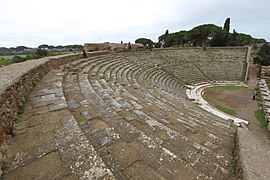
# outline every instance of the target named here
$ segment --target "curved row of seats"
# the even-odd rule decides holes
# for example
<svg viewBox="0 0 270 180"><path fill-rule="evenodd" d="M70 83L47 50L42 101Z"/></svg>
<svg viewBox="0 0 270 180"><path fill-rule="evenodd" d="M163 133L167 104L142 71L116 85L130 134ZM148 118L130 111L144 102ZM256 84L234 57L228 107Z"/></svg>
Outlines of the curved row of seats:
<svg viewBox="0 0 270 180"><path fill-rule="evenodd" d="M230 162L234 144L235 127L231 127L229 123L205 111L189 101L186 95L186 86L177 78L155 65L163 61L160 56L152 53L119 53L115 54L100 55L74 61L62 66L60 70L54 70L49 73L31 96L31 106L26 107L26 112L24 116L22 125L26 126L27 132L14 138L14 142L18 141L23 142L23 149L18 148L16 143L11 143L11 153L6 178L11 179L20 173L23 178L24 172L30 177L36 178L35 172L43 171L39 177L46 179L51 179L69 177L95 179L191 179L228 179L232 177L230 169ZM38 162L44 162L53 169L41 169ZM32 141L28 141L29 134L33 134ZM51 164L52 159L58 163ZM32 172L27 171L28 167ZM35 167L36 171L31 170Z"/></svg>
<svg viewBox="0 0 270 180"><path fill-rule="evenodd" d="M98 153L105 148L108 152L101 156L107 166L111 169L113 174L123 178L129 177L129 168L140 169L146 166L151 169L152 174L157 173L166 178L175 177L192 177L196 178L201 176L207 178L228 177L230 176L229 163L233 146L233 134L235 129L230 129L228 125L220 119L208 114L185 99L184 86L171 76L160 69L152 68L147 63L141 64L125 59L126 55L117 54L90 58L82 66L80 62L67 71L67 75L64 81L64 87L72 83L74 91L65 90L65 96L67 101L80 102L86 100L92 108L84 107L72 108L71 104L72 113L86 134L90 132L89 138ZM113 157L113 149L121 143L123 143L134 151L139 153L140 161L136 161L133 165L126 167L121 163L121 159L116 158L116 162L112 163L110 159L106 159L109 153ZM86 121L80 120L82 112L92 113L98 117ZM112 140L113 134L117 134L119 138ZM95 131L97 124L103 124ZM137 147L130 147L135 143ZM70 82L70 76L74 76ZM103 134L103 138L99 133ZM144 157L147 153L148 157Z"/></svg>

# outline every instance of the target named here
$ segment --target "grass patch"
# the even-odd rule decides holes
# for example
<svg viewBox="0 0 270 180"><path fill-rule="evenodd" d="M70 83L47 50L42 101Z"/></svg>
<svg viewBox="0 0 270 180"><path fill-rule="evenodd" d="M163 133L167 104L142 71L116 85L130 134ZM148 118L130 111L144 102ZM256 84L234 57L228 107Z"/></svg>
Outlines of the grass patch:
<svg viewBox="0 0 270 180"><path fill-rule="evenodd" d="M32 90L25 95L23 101L22 99L23 104L20 106L19 107L17 114L15 117L15 119L14 119L16 123L20 122L22 114L24 113L26 105L29 101L30 97L30 93L32 92Z"/></svg>
<svg viewBox="0 0 270 180"><path fill-rule="evenodd" d="M211 87L207 89L220 91L229 90L238 90L243 91L247 90L247 88L242 86L214 86L216 87Z"/></svg>
<svg viewBox="0 0 270 180"><path fill-rule="evenodd" d="M236 176L237 176L237 170L238 156L234 153L231 158L231 170L233 175Z"/></svg>
<svg viewBox="0 0 270 180"><path fill-rule="evenodd" d="M12 60L12 58L16 55L0 55L0 66L4 66L9 65L14 63ZM26 58L27 54L20 54L22 55L17 55L23 58Z"/></svg>
<svg viewBox="0 0 270 180"><path fill-rule="evenodd" d="M235 116L236 114L236 112L232 109L225 107L215 104L214 103L214 107L221 111L230 115Z"/></svg>
<svg viewBox="0 0 270 180"><path fill-rule="evenodd" d="M6 59L12 59L15 55L0 55L0 60L1 58ZM19 54L21 55L16 55L19 56L23 58L26 58L27 54Z"/></svg>
<svg viewBox="0 0 270 180"><path fill-rule="evenodd" d="M14 63L16 63L12 61L12 59L15 55L0 55L0 66L4 66L9 65ZM73 52L74 51L70 52L49 52L49 56L55 56L67 54L78 54L81 52L75 52L77 51ZM23 58L27 58L27 55L32 55L30 54L19 54L21 55L16 55L22 57Z"/></svg>
<svg viewBox="0 0 270 180"><path fill-rule="evenodd" d="M260 109L256 111L255 112L256 119L261 123L261 125L265 128L269 127L268 126L268 122L264 115L264 113L263 109Z"/></svg>
<svg viewBox="0 0 270 180"><path fill-rule="evenodd" d="M223 100L218 96L216 96L210 95L212 96L204 94L203 94L203 98L208 102L213 102L211 100L215 99L215 100L219 101Z"/></svg>
<svg viewBox="0 0 270 180"><path fill-rule="evenodd" d="M5 59L0 57L0 66L4 66L12 64L14 62L10 59Z"/></svg>
<svg viewBox="0 0 270 180"><path fill-rule="evenodd" d="M268 89L270 89L270 82L266 82Z"/></svg>

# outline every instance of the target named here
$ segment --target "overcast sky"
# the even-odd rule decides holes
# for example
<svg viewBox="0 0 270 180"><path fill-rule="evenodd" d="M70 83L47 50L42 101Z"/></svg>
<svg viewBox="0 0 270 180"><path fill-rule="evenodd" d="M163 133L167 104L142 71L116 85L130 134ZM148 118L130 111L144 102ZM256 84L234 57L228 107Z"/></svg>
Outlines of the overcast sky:
<svg viewBox="0 0 270 180"><path fill-rule="evenodd" d="M238 32L246 33L258 38L263 38L270 42L270 4L269 0L178 0L74 0L1 0L0 13L0 47L15 47L21 45L32 47L36 47L41 44L56 45L83 44L86 42L121 42L133 42L138 38L142 37L149 38L156 42L159 36L165 33L167 29L171 32L176 32L180 30L189 30L198 25L212 23L223 27L224 22L227 17L231 17L231 32L234 28Z"/></svg>

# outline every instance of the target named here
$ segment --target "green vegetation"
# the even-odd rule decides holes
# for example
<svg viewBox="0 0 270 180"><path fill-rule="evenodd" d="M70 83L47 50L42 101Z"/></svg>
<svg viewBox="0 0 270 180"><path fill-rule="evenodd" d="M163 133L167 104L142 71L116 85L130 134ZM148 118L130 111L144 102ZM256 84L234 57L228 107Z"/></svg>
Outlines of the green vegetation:
<svg viewBox="0 0 270 180"><path fill-rule="evenodd" d="M236 177L237 175L237 171L239 167L238 168L239 161L238 163L239 158L238 153L238 147L239 149L237 137L235 134L234 143L234 148L232 153L231 162L231 171L233 176Z"/></svg>
<svg viewBox="0 0 270 180"><path fill-rule="evenodd" d="M254 63L258 63L264 65L262 66L266 66L270 65L270 47L268 43L265 43L260 49L258 53L258 57L257 55L254 59Z"/></svg>
<svg viewBox="0 0 270 180"><path fill-rule="evenodd" d="M236 112L232 109L227 107L223 107L223 106L216 104L218 103L214 103L210 100L212 99L216 99L218 101L222 100L218 97L216 96L210 96L212 97L206 96L204 96L204 99L212 106L225 113L230 115L235 116L236 114Z"/></svg>
<svg viewBox="0 0 270 180"><path fill-rule="evenodd" d="M135 40L135 43L140 43L144 45L144 46L149 45L147 46L153 47L154 43L151 39L142 38L138 38L140 39Z"/></svg>
<svg viewBox="0 0 270 180"><path fill-rule="evenodd" d="M208 24L200 25L188 31L181 31L173 33L169 33L167 29L165 33L159 37L159 42L163 44L164 47L179 46L194 46L192 47L208 45L211 46L240 46L249 45L253 43L266 43L266 40L262 39L253 38L253 37L247 34L239 33L236 32L236 30L233 30L233 34L229 32L230 28L230 18L227 18L224 24L223 28L213 24Z"/></svg>
<svg viewBox="0 0 270 180"><path fill-rule="evenodd" d="M0 58L7 59L11 59L16 55L0 55ZM19 54L21 55L17 55L23 58L27 58L26 57L27 54Z"/></svg>
<svg viewBox="0 0 270 180"><path fill-rule="evenodd" d="M238 156L234 153L232 157L231 158L231 170L233 175L236 176L237 174L237 170Z"/></svg>
<svg viewBox="0 0 270 180"><path fill-rule="evenodd" d="M211 87L208 89L220 91L229 90L238 90L243 91L247 90L247 88L242 86L214 86L216 87Z"/></svg>
<svg viewBox="0 0 270 180"><path fill-rule="evenodd" d="M270 82L265 83L267 84L268 89L270 89ZM258 87L258 89L259 89L259 88Z"/></svg>
<svg viewBox="0 0 270 180"><path fill-rule="evenodd" d="M157 43L156 43L149 39L144 38L140 38L135 41L144 44L149 44L147 45L153 44L157 49L161 46L166 47L180 47L178 46L187 47L197 47L197 46L201 47L214 46L212 47L219 46L243 46L250 45L258 43L266 43L268 42L264 39L253 38L250 34L238 33L234 28L232 34L230 31L230 22L231 24L230 18L226 18L223 28L214 24L205 24L197 26L190 30L181 30L177 32L169 33L169 30L166 30L164 34L160 35ZM268 59L270 58L269 54Z"/></svg>
<svg viewBox="0 0 270 180"><path fill-rule="evenodd" d="M11 60L13 59L15 55L4 55L0 55L0 66L4 66L9 65L13 63L15 63ZM26 58L26 54L20 54L22 55L17 55L15 56L20 56L15 58L16 59L22 58Z"/></svg>
<svg viewBox="0 0 270 180"><path fill-rule="evenodd" d="M3 66L9 65L13 63L11 60L12 59L7 59L0 57L0 67Z"/></svg>
<svg viewBox="0 0 270 180"><path fill-rule="evenodd" d="M229 33L230 27L230 18L227 18L225 21L223 29L224 30L228 33Z"/></svg>
<svg viewBox="0 0 270 180"><path fill-rule="evenodd" d="M236 112L232 109L225 107L215 104L213 104L215 108L216 108L221 111L230 115L235 116L236 114Z"/></svg>
<svg viewBox="0 0 270 180"><path fill-rule="evenodd" d="M265 118L263 109L261 107L259 110L255 111L255 115L257 119L265 129L266 128L268 127L268 120Z"/></svg>
<svg viewBox="0 0 270 180"><path fill-rule="evenodd" d="M43 44L39 46L38 45L38 49L47 50L51 52L62 52L81 51L83 50L83 46L81 45L72 45L60 46L62 45L56 46L51 45ZM35 51L35 49L33 48L28 47L24 46L19 46L15 47L12 47L8 48L4 47L0 47L0 54L23 54Z"/></svg>
<svg viewBox="0 0 270 180"><path fill-rule="evenodd" d="M23 100L22 101L22 105L20 106L19 107L17 114L15 117L15 119L14 119L16 123L20 122L22 114L24 113L26 105L29 101L30 95L30 94L32 91L32 90L25 95ZM34 83L33 86L34 87L35 87Z"/></svg>
<svg viewBox="0 0 270 180"><path fill-rule="evenodd" d="M24 61L34 59L38 59L43 57L52 56L61 55L66 54L75 53L77 52L49 52L45 50L40 49L36 49L38 50L34 53L29 54L11 55L0 55L0 66L4 66L9 65L15 63L23 62Z"/></svg>

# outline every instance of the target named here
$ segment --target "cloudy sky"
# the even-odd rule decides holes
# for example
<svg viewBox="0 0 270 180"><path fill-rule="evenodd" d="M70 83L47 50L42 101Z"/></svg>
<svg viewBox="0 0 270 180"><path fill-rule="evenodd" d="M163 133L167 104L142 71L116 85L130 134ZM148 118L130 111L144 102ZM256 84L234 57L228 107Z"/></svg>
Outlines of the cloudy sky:
<svg viewBox="0 0 270 180"><path fill-rule="evenodd" d="M269 0L174 0L75 0L5 0L1 0L0 13L0 47L15 47L21 45L32 47L36 47L41 44L57 45L80 44L87 42L120 42L121 40L125 42L133 42L138 38L142 37L149 38L156 42L160 35L164 34L167 28L171 32L176 32L180 30L189 30L198 25L212 23L223 27L223 23L227 17L231 17L231 32L234 28L238 32L246 33L258 38L263 38L270 42L270 5Z"/></svg>

